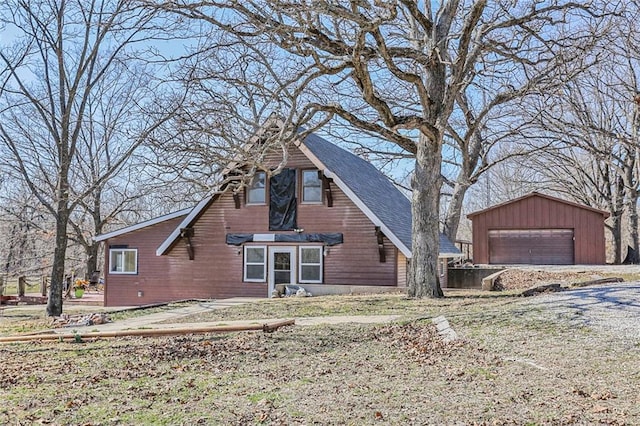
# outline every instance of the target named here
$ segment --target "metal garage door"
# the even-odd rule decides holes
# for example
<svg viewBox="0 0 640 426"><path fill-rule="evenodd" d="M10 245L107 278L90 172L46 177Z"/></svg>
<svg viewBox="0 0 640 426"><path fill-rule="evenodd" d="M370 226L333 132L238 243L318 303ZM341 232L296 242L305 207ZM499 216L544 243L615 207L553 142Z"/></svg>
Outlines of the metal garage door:
<svg viewBox="0 0 640 426"><path fill-rule="evenodd" d="M535 229L533 230L489 230L489 263L494 264L574 264L574 236L573 229Z"/></svg>

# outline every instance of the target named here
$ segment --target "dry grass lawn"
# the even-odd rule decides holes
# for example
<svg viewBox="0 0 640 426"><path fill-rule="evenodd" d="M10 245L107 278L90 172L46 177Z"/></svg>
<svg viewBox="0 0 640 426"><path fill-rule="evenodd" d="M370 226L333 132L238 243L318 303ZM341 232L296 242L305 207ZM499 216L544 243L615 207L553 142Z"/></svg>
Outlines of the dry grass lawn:
<svg viewBox="0 0 640 426"><path fill-rule="evenodd" d="M265 301L222 310L185 321L203 321L300 316L402 314L405 320L396 324L292 326L267 335L260 332L163 338L126 338L78 343L33 343L0 345L1 372L0 381L0 424L109 425L132 424L190 425L195 424L301 424L389 424L393 425L456 424L615 424L640 424L640 342L613 336L587 327L571 312L560 314L522 305L516 297L483 297L461 292L442 300L407 300L400 296L349 296ZM428 318L444 314L462 339L452 343L443 343Z"/></svg>

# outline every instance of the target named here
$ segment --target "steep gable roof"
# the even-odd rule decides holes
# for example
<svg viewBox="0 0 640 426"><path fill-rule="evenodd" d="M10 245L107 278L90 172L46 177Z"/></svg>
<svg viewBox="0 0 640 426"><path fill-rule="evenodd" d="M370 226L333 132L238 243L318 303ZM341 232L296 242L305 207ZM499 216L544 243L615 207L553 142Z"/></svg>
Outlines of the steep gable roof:
<svg viewBox="0 0 640 426"><path fill-rule="evenodd" d="M328 178L332 178L335 183L369 218L376 226L380 226L385 235L401 250L406 257L411 258L412 235L411 230L412 225L411 202L390 180L369 162L312 133L299 144L300 148ZM440 233L440 256L460 256L461 252L444 234Z"/></svg>
<svg viewBox="0 0 640 426"><path fill-rule="evenodd" d="M385 235L407 258L411 258L411 231L412 221L410 200L385 176L369 162L311 132L304 140L299 140L296 145L307 157L351 199L375 225L380 227ZM218 193L201 201L158 248L156 254L160 256L166 254L180 236L180 229L191 226L203 212L219 195ZM463 254L444 234L440 233L440 246L439 253L441 257L457 257Z"/></svg>
<svg viewBox="0 0 640 426"><path fill-rule="evenodd" d="M473 220L474 217L502 207L516 203L534 197L545 198L545 199L579 208L601 214L606 218L609 217L609 213L605 211L588 206L548 195L540 193L534 191L528 194L484 209L468 214L466 217Z"/></svg>

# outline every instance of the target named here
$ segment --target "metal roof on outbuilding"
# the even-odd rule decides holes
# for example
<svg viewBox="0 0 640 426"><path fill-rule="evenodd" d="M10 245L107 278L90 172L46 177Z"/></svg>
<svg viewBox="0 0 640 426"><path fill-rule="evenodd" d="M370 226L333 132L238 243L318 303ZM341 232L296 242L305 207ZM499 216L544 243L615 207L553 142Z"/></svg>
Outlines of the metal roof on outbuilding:
<svg viewBox="0 0 640 426"><path fill-rule="evenodd" d="M602 214L605 218L609 218L609 213L605 211L585 205L577 203L534 191L533 192L517 198L501 203L489 207L469 214L468 213L467 218L471 219L476 216L486 213L492 210L498 209L504 206L516 203L523 200L534 197L538 197L552 201L562 203L574 207L595 212Z"/></svg>

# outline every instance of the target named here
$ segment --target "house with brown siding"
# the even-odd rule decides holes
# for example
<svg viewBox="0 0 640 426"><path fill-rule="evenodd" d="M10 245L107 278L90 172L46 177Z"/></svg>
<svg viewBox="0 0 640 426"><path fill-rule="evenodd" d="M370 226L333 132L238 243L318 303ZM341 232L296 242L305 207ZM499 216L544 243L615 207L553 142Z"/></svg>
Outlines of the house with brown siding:
<svg viewBox="0 0 640 426"><path fill-rule="evenodd" d="M472 222L473 246L473 262L480 264L604 264L606 259L604 228L604 220L609 216L607 212L540 193L534 192L528 195L467 215Z"/></svg>
<svg viewBox="0 0 640 426"><path fill-rule="evenodd" d="M203 200L195 207L96 237L97 241L105 241L105 306L137 305L184 299L204 298L209 299L241 296L270 297L278 284L296 284L315 294L385 291L406 288L408 261L411 257L411 207L409 199L370 163L314 134L310 135L290 147L286 166L281 172L270 177L263 171L256 172L251 183L239 193L222 189ZM440 240L441 285L446 286L446 259L462 256L460 251L441 233ZM266 165L277 165L281 159L275 151L267 160Z"/></svg>

